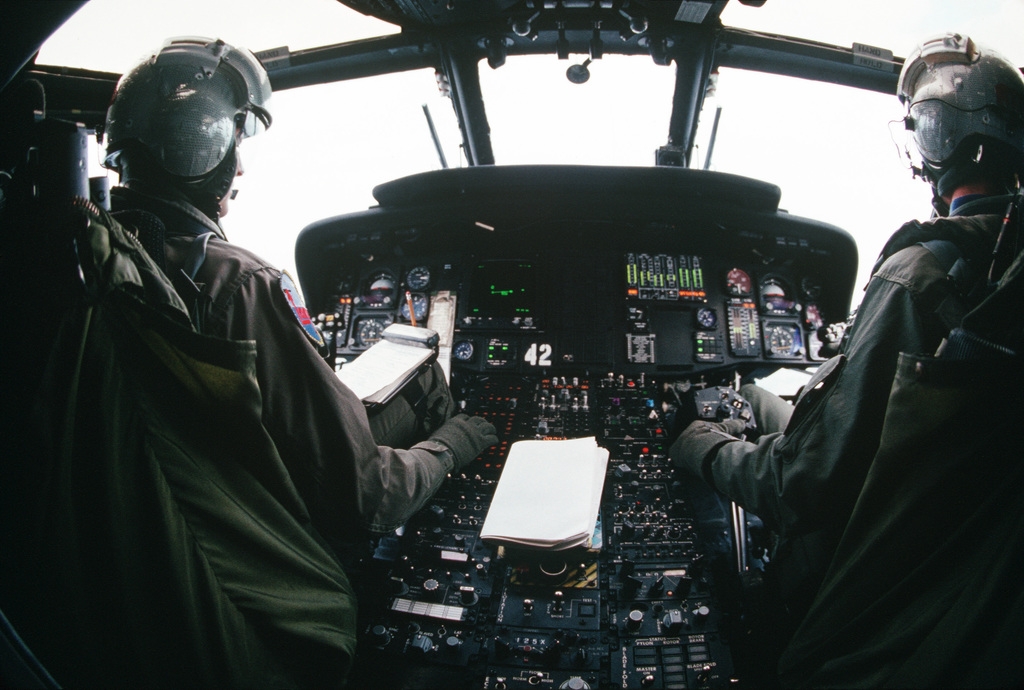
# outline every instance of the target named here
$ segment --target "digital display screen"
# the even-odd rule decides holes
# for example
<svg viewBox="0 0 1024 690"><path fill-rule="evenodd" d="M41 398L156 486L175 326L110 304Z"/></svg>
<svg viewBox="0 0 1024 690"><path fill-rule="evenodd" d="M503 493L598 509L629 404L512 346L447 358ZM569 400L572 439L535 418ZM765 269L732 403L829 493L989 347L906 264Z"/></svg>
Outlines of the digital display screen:
<svg viewBox="0 0 1024 690"><path fill-rule="evenodd" d="M534 317L536 307L536 270L532 263L521 261L494 261L479 264L474 268L471 280L469 300L470 316L482 318L497 318L508 319Z"/></svg>

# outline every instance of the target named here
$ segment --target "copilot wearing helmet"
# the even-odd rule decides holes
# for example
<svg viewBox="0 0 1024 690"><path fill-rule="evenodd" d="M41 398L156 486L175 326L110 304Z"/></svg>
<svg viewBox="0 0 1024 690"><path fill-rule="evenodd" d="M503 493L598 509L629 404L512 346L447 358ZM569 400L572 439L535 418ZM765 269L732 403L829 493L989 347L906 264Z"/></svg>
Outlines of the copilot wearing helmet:
<svg viewBox="0 0 1024 690"><path fill-rule="evenodd" d="M120 221L140 228L139 238L156 234L163 238L145 247L164 268L186 303L191 303L194 323L199 332L225 339L254 341L257 349L256 372L262 399L262 417L295 486L308 507L314 525L336 548L365 539L365 532L383 533L398 527L431 497L447 474L474 460L480 451L496 442L493 425L481 418L452 414L454 405L441 369L436 364L370 418L362 403L338 378L320 354L325 342L310 318L292 278L250 252L227 241L218 219L238 168L238 142L271 124L269 76L252 53L217 40L186 38L172 40L121 79L107 117L107 164L121 171L122 185L111 189L111 209Z"/></svg>
<svg viewBox="0 0 1024 690"><path fill-rule="evenodd" d="M946 216L906 223L889 239L875 265L855 318L834 357L816 369L793 406L747 382L740 391L754 406L760 436L753 443L737 437L746 430L740 420L692 422L672 445L669 455L676 466L697 476L761 519L778 537L765 574L776 587L783 611L773 612L773 638L764 645L784 645L808 611L847 524L879 444L888 399L901 353L935 353L953 326L981 296L992 253L1021 165L1021 120L1024 89L1019 72L1001 58L964 37L949 35L924 43L906 60L899 93L909 109L909 122L923 158L922 173L935 187ZM812 636L802 641L807 647L788 651L780 666L784 684L854 685L856 680L813 675L825 665ZM831 620L818 630L843 630L847 621Z"/></svg>
<svg viewBox="0 0 1024 690"><path fill-rule="evenodd" d="M906 126L911 131L920 162L919 174L931 183L935 192L937 209L944 216L948 211L949 198L962 185L984 181L1000 193L1013 192L1024 169L1024 77L1018 69L993 50L981 47L968 37L957 34L947 34L927 41L916 48L906 60L898 83L898 96L907 109Z"/></svg>
<svg viewBox="0 0 1024 690"><path fill-rule="evenodd" d="M251 51L232 47L219 39L179 38L170 40L156 53L138 65L121 79L106 120L107 156L103 164L120 172L122 183L139 179L171 185L214 221L226 211L223 205L239 170L238 143L272 124L268 106L272 94L268 75Z"/></svg>

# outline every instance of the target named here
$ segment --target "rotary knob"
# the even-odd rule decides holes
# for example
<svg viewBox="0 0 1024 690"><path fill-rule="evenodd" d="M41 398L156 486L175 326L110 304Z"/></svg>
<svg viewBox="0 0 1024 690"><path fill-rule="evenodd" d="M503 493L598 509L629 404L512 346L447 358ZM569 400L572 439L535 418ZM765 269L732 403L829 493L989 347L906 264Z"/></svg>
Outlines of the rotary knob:
<svg viewBox="0 0 1024 690"><path fill-rule="evenodd" d="M441 589L439 581L434 578L428 578L423 582L422 587L423 592L426 597L433 601L438 601L443 593Z"/></svg>
<svg viewBox="0 0 1024 690"><path fill-rule="evenodd" d="M467 607L475 605L479 601L479 597L476 592L474 587L470 586L462 586L459 588L460 594L460 601L462 605Z"/></svg>
<svg viewBox="0 0 1024 690"><path fill-rule="evenodd" d="M390 643L391 639L390 632L387 627L381 624L373 626L370 632L370 643L375 646L383 647Z"/></svg>

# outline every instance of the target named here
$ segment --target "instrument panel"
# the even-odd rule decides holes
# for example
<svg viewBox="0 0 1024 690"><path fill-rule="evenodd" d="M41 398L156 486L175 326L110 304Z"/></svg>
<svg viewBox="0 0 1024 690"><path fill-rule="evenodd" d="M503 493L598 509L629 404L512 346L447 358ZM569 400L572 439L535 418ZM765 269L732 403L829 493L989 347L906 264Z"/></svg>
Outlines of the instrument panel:
<svg viewBox="0 0 1024 690"><path fill-rule="evenodd" d="M425 324L438 331L453 369L477 373L602 373L689 375L715 369L813 365L822 360L819 332L826 324L843 321L848 314L857 264L856 244L844 230L778 210L781 190L767 183L724 174L673 168L611 168L584 166L485 166L424 173L377 186L378 207L312 224L300 234L296 251L300 281L311 313L318 314L337 367L373 345L391 322Z"/></svg>
<svg viewBox="0 0 1024 690"><path fill-rule="evenodd" d="M676 472L667 453L683 416L675 390L693 389L701 416L735 413L730 385L741 375L786 367L812 367L824 359L819 331L848 314L857 260L853 239L837 228L778 211L779 189L761 182L691 170L524 166L437 171L388 183L374 191L381 206L311 224L300 236L296 251L300 282L308 304L330 347L329 361L340 368L378 341L390 323L425 325L437 331L457 406L494 423L500 442L440 487L433 499L400 530L371 544L372 553L345 559L359 598L359 650L349 682L360 687L471 687L491 689L685 688L761 686L772 677L753 644L741 573L765 551L767 540L757 518L727 505L701 482ZM593 548L552 553L500 549L480 539L480 530L512 443L522 440L592 437L610 453Z"/></svg>
<svg viewBox="0 0 1024 690"><path fill-rule="evenodd" d="M524 372L560 369L617 370L632 373L688 373L727 365L806 364L822 361L818 332L828 318L838 322L844 315L829 304L831 296L810 256L765 267L725 254L598 250L575 256L556 256L524 251L519 258L486 258L476 253L423 255L401 260L378 260L369 265L340 268L333 277L333 292L314 308L331 344L336 367L378 342L384 329L393 322L438 326L439 333L448 328L452 367L475 372ZM442 323L436 318L440 304L449 318Z"/></svg>

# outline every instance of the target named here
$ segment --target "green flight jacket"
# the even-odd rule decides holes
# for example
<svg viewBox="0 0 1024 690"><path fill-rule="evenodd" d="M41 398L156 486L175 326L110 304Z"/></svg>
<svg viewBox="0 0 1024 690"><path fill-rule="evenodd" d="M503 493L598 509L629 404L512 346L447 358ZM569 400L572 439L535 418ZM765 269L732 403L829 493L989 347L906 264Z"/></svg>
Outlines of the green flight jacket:
<svg viewBox="0 0 1024 690"><path fill-rule="evenodd" d="M794 625L799 622L819 584L854 505L879 442L888 398L900 353L933 353L950 328L936 312L948 295L947 269L921 242L938 239L952 241L971 264L986 267L1009 197L993 197L965 205L960 216L907 223L887 242L839 355L822 365L805 386L784 431L762 435L754 444L735 437L742 430L734 425L698 421L691 424L671 446L670 456L676 465L701 478L758 517L779 536L772 569Z"/></svg>
<svg viewBox="0 0 1024 690"><path fill-rule="evenodd" d="M1024 384L1019 356L1013 360L954 361L906 354L901 357L884 422L880 446L817 597L778 664L782 687L1021 687L1024 682L1024 591L1019 582L1024 568L1024 466L1015 429L1024 403Z"/></svg>
<svg viewBox="0 0 1024 690"><path fill-rule="evenodd" d="M261 421L261 394L255 380L255 343L202 336L191 328L185 305L139 243L104 213L84 201L59 230L72 229L84 282L64 296L47 295L48 311L33 318L31 300L8 300L3 307L5 333L2 373L8 393L20 404L2 419L0 604L20 635L60 684L79 687L334 687L343 686L355 649L356 603L350 584L338 561L311 525L308 512ZM65 255L40 249L48 234L38 228L2 259L38 293L53 286L47 275L74 273L75 266L56 266Z"/></svg>
<svg viewBox="0 0 1024 690"><path fill-rule="evenodd" d="M428 395L426 428L410 424L411 411L399 396L386 406L389 420L370 420L363 402L340 381L301 325L282 289L282 272L245 248L226 241L222 229L188 204L168 200L130 188L116 187L111 195L114 208L142 208L158 215L167 227L166 253L169 274L181 268L196 236L192 229L184 229L191 221L216 234L207 244L206 257L194 280L201 290L198 310L202 332L230 339L256 342L255 374L263 397L263 421L319 532L336 548L364 539L367 533L384 534L404 524L437 490L448 475L476 456L476 448L459 457L437 435L452 429L444 424L454 411L454 402L438 365L421 382Z"/></svg>
<svg viewBox="0 0 1024 690"><path fill-rule="evenodd" d="M989 294L961 320L935 357L902 353L887 407L879 446L825 578L808 613L779 661L780 680L786 687L1024 687L1024 591L1019 584L1024 565L1024 469L1016 430L1024 404L1024 309L1024 252L1020 252Z"/></svg>

